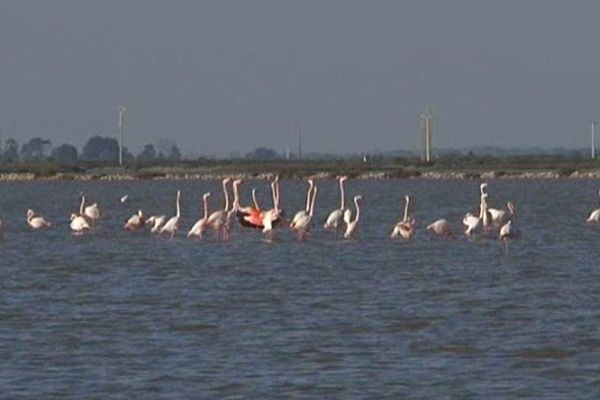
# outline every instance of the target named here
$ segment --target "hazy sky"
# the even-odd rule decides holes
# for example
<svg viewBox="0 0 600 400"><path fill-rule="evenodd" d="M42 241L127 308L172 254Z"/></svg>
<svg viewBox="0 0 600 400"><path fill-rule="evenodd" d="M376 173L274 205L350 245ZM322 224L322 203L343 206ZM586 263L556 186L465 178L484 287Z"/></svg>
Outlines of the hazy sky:
<svg viewBox="0 0 600 400"><path fill-rule="evenodd" d="M238 0L152 0L50 1L0 0L0 131L3 137L11 136L22 142L36 135L48 138L56 145L66 141L81 146L91 134L116 135L117 105L122 104L130 108L126 142L134 151L165 136L178 141L184 153L227 155L232 151L245 152L261 145L283 151L291 136L293 122L302 122L306 152L359 152L377 149L417 149L418 113L430 105L436 114L435 144L445 147L474 145L572 147L588 145L591 119L600 119L600 1L527 0L467 1Z"/></svg>

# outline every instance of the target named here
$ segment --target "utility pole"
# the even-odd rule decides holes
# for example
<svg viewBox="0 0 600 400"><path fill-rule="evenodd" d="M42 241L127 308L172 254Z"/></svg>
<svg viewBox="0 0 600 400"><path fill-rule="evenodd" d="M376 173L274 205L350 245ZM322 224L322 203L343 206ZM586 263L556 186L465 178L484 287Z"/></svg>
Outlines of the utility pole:
<svg viewBox="0 0 600 400"><path fill-rule="evenodd" d="M432 135L433 116L428 110L420 114L420 127L422 139L422 145L421 160L429 162L431 161Z"/></svg>
<svg viewBox="0 0 600 400"><path fill-rule="evenodd" d="M118 120L119 126L119 165L122 165L122 156L123 150L122 152L123 147L122 142L123 144L123 133L124 121L124 117L127 111L127 108L123 106L119 106L119 122Z"/></svg>
<svg viewBox="0 0 600 400"><path fill-rule="evenodd" d="M295 127L297 135L298 155L298 160L301 160L302 158L302 131L301 124L296 122Z"/></svg>
<svg viewBox="0 0 600 400"><path fill-rule="evenodd" d="M595 141L595 127L597 123L597 121L593 121L591 125L591 158L593 159L597 158L595 156L595 146L596 148Z"/></svg>

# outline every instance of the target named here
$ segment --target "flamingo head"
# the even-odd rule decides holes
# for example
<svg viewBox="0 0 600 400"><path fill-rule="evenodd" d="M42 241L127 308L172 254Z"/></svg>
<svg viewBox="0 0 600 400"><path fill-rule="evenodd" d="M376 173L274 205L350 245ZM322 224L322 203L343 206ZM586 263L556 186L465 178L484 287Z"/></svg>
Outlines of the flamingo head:
<svg viewBox="0 0 600 400"><path fill-rule="evenodd" d="M138 214L139 217L143 218L143 212L142 210L138 210L137 214Z"/></svg>
<svg viewBox="0 0 600 400"><path fill-rule="evenodd" d="M511 212L509 213L514 214L516 210L516 209L515 205L511 202L509 201L507 204L507 209Z"/></svg>
<svg viewBox="0 0 600 400"><path fill-rule="evenodd" d="M405 195L405 201L408 202L410 201L410 199L409 195Z"/></svg>
<svg viewBox="0 0 600 400"><path fill-rule="evenodd" d="M156 220L156 216L152 216L148 218L146 222L149 224L155 223L153 222Z"/></svg>
<svg viewBox="0 0 600 400"><path fill-rule="evenodd" d="M486 182L480 184L480 191L482 194L482 196L485 192L485 188L486 190L488 186L488 183Z"/></svg>
<svg viewBox="0 0 600 400"><path fill-rule="evenodd" d="M72 221L78 217L75 213L72 213L70 217L71 222Z"/></svg>
<svg viewBox="0 0 600 400"><path fill-rule="evenodd" d="M222 184L227 184L233 179L230 177L226 177L226 178L222 180Z"/></svg>
<svg viewBox="0 0 600 400"><path fill-rule="evenodd" d="M341 176L340 179L341 182L343 182L347 180L348 178L348 176Z"/></svg>
<svg viewBox="0 0 600 400"><path fill-rule="evenodd" d="M28 209L26 213L27 218L30 218L34 216L34 211L32 209Z"/></svg>
<svg viewBox="0 0 600 400"><path fill-rule="evenodd" d="M211 194L212 193L208 192L203 195L203 199L208 199L209 196L210 198Z"/></svg>
<svg viewBox="0 0 600 400"><path fill-rule="evenodd" d="M356 195L355 197L354 195L354 200L357 201L362 201L363 198L362 195Z"/></svg>
<svg viewBox="0 0 600 400"><path fill-rule="evenodd" d="M311 178L310 177L307 181L310 187L313 187L314 185L314 180Z"/></svg>

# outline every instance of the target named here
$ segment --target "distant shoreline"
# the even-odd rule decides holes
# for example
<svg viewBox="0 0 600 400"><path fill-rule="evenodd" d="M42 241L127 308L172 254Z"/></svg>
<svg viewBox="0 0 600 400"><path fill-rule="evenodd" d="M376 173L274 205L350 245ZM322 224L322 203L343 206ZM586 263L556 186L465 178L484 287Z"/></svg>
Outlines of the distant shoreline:
<svg viewBox="0 0 600 400"><path fill-rule="evenodd" d="M238 178L262 180L270 179L276 175L280 175L285 179L305 179L311 177L317 179L333 179L340 174L348 174L352 179L363 180L466 180L489 179L513 179L517 180L528 179L600 179L600 170L575 171L566 171L557 169L529 171L492 170L488 171L452 170L436 171L415 171L399 173L394 171L384 171L376 169L365 171L355 171L349 172L344 170L328 171L286 171L260 172L231 169L226 171L221 171L192 173L183 171L157 172L150 173L146 172L139 173L119 172L104 173L100 172L65 173L42 174L31 172L18 172L0 173L0 182L65 181L108 181L112 182L141 181L183 180L192 181L216 180L231 176Z"/></svg>

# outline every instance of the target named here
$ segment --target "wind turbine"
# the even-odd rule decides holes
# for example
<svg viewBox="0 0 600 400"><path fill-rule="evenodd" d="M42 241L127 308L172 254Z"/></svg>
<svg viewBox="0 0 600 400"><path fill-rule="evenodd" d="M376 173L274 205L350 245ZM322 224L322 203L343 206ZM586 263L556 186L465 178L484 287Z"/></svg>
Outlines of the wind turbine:
<svg viewBox="0 0 600 400"><path fill-rule="evenodd" d="M595 159L595 146L596 148L595 141L595 127L597 123L597 121L592 121L591 128L591 158L594 159Z"/></svg>
<svg viewBox="0 0 600 400"><path fill-rule="evenodd" d="M119 112L119 161L119 165L122 165L122 156L123 150L122 152L123 132L124 118L126 113L128 111L126 107L121 105L118 110Z"/></svg>

